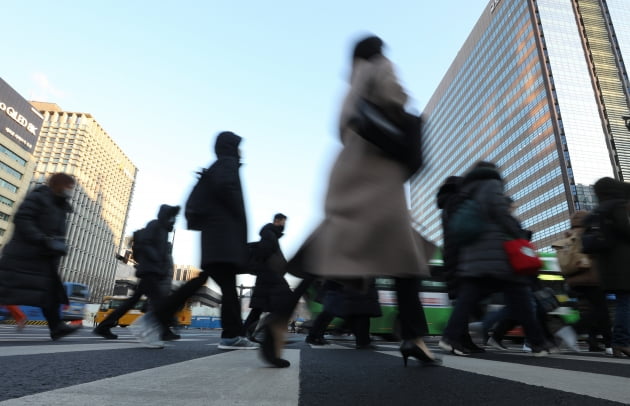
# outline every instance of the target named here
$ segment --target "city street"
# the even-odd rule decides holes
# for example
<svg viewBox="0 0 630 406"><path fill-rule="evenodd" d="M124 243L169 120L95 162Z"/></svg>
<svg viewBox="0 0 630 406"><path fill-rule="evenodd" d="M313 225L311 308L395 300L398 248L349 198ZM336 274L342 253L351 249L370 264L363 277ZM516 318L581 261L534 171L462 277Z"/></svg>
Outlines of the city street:
<svg viewBox="0 0 630 406"><path fill-rule="evenodd" d="M285 356L293 364L287 369L268 368L259 360L257 351L222 351L217 349L220 334L218 330L183 330L181 339L160 350L143 348L132 339L129 329L113 329L120 336L118 340L108 341L91 334L91 328L86 327L75 335L52 343L45 326L29 326L19 334L14 326L0 325L0 357L2 376L0 383L0 405L236 405L512 405L599 405L630 404L630 358L620 359L585 352L575 353L564 352L544 358L536 358L522 352L519 345L510 343L510 352L501 352L490 349L484 355L473 357L457 357L445 355L437 347L437 338L430 339L430 347L444 356L444 368L421 367L415 360L405 369L396 343L377 341L377 350L354 350L351 337L332 338L333 346L312 347L304 342L304 335L289 334Z"/></svg>

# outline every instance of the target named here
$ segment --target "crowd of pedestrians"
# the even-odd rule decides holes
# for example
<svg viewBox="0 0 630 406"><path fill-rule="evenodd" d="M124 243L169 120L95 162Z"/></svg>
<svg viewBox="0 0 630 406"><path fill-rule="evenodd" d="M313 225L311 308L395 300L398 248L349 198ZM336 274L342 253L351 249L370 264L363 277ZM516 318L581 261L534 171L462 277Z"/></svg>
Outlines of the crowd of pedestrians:
<svg viewBox="0 0 630 406"><path fill-rule="evenodd" d="M194 193L203 204L184 208L189 228L201 231L201 273L173 292L169 291L173 264L170 235L181 207L162 204L156 218L134 234L133 248L139 282L134 295L93 329L94 333L110 340L118 337L110 331L120 317L145 294L149 299L149 310L131 326L133 334L145 347L162 348L165 341L181 338L171 328L175 314L211 277L222 290L220 350L258 350L269 365L284 368L291 364L281 357L288 326L300 297L316 280L320 285L319 299L325 309L315 320L305 341L313 345L326 345L325 330L334 317L343 317L355 336L357 349L374 349L369 335L370 319L381 314L373 278L383 276L394 278L402 340L400 351L405 367L413 357L426 366L439 366L443 362L423 341L429 330L418 292L420 279L429 275L430 244L413 228L403 185L422 168L420 117L406 112L407 96L395 75L393 63L383 54L383 40L372 35L358 42L352 51L350 85L340 112L339 135L342 147L330 174L324 208L325 218L288 263L279 246L288 216L278 212L260 231L260 241L247 243L247 219L239 171L241 137L231 132L220 132L215 141L216 162L202 172ZM479 323L483 343L503 350L502 338L512 326L523 325L527 348L537 357L553 352L563 342L576 351L575 333L569 325L551 329L547 322L548 300L535 272L515 265L514 254L505 248L508 241L529 242L535 237L535 231L524 229L515 215L513 200L506 194L504 179L495 163L482 161L473 164L463 176L449 176L437 193L437 203L442 213L444 269L453 310L438 347L459 357L486 351L472 339L468 325L484 300L500 297L505 306ZM630 356L630 184L604 177L593 186L600 205L592 213L579 211L571 215L571 227L558 249L570 249L597 225L600 238L607 247L563 268L568 287L585 304L576 330L588 334L589 351L604 351L619 357ZM65 173L52 174L47 184L30 191L14 216L15 230L0 259L0 304L14 310L16 304L42 307L53 341L77 331L60 320L58 308L67 301L57 270L61 257L67 254L66 221L75 180ZM243 322L236 287L237 274L250 273L257 276L248 318ZM283 276L288 272L303 279L293 291ZM615 294L616 306L612 324L605 295ZM20 327L24 325L24 316L12 311ZM465 225L475 224L471 232Z"/></svg>

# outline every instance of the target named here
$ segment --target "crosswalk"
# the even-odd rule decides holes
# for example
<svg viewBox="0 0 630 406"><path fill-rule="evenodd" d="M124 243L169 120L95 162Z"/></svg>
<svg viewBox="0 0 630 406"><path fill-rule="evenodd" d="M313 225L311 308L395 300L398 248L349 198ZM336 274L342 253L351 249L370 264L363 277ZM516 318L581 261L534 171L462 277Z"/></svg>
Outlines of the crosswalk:
<svg viewBox="0 0 630 406"><path fill-rule="evenodd" d="M420 368L420 372L402 368L400 357L397 344L377 341L375 351L348 351L354 349L354 341L339 339L326 346L311 346L303 343L303 336L294 336L283 355L291 362L291 367L286 369L269 368L251 351L235 351L221 352L215 348L221 333L216 331L186 331L182 339L163 350L146 350L147 356L158 357L188 345L205 347L212 351L197 358L104 378L39 393L32 393L16 398L0 401L0 405L87 405L91 406L137 404L166 405L300 405L319 404L321 396L328 396L325 392L315 393L303 381L322 378L313 374L347 371L347 385L353 385L354 374L373 376L374 391L383 391L378 385L392 385L381 378L385 370L392 374L420 374L423 380L436 380L436 385L444 379L467 379L474 377L488 377L495 384L508 381L517 384L524 394L523 401L530 397L525 393L538 393L542 387L561 399L583 400L585 404L593 405L605 401L630 404L630 358L613 358L598 354L564 352L545 358L535 358L514 346L511 351L490 350L480 356L460 357L445 354L437 348L437 340L429 341L430 348L443 357L444 368ZM0 325L0 363L4 357L47 355L87 352L95 354L101 351L129 350L140 347L127 331L116 331L120 338L113 341L103 340L86 332L72 337L71 341L51 342L45 330L33 332L26 336ZM461 372L455 378L448 371ZM325 403L336 404L333 397ZM115 396L107 389L115 387Z"/></svg>

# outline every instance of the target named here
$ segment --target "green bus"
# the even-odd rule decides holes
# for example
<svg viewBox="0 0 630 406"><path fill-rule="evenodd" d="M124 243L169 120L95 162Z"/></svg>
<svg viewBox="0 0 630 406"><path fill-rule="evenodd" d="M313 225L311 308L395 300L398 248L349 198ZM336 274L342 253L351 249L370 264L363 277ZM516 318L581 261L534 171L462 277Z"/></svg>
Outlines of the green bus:
<svg viewBox="0 0 630 406"><path fill-rule="evenodd" d="M453 309L453 302L449 299L441 254L439 250L429 264L432 277L420 280L419 294L424 310L430 335L442 335ZM380 317L370 318L370 334L394 341L400 341L400 323L398 319L397 300L393 278L377 277L375 281L382 313ZM574 324L579 318L579 314L572 306L564 285L564 279L560 272L555 254L549 253L539 253L543 263L539 278L545 286L552 287L561 306L553 312L552 316L560 318L565 324ZM314 320L323 309L322 305L314 300L317 293L317 288L311 288L306 295L306 305L311 314L311 320ZM335 318L328 327L329 331L343 331L343 319ZM519 335L521 330L517 329L509 335ZM308 328L310 322L306 322L303 328Z"/></svg>

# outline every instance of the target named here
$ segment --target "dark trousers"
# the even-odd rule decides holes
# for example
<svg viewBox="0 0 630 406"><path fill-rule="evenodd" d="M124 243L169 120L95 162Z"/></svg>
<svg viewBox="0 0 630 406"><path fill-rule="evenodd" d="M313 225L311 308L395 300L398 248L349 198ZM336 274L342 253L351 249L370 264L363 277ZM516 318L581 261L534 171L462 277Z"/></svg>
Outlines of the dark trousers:
<svg viewBox="0 0 630 406"><path fill-rule="evenodd" d="M395 286L397 294L399 317L401 328L401 336L403 340L411 340L428 335L428 328L424 311L418 295L420 282L420 278L395 278Z"/></svg>
<svg viewBox="0 0 630 406"><path fill-rule="evenodd" d="M401 325L401 335L404 340L410 340L428 335L428 329L425 315L418 295L420 280L417 278L394 278L398 301L399 318ZM311 275L304 278L289 297L283 310L275 313L278 317L288 320L292 314L301 296L305 293L308 288L317 278ZM369 335L369 316L368 319L368 337Z"/></svg>
<svg viewBox="0 0 630 406"><path fill-rule="evenodd" d="M211 264L196 277L192 279L185 284L162 301L161 305L156 307L155 313L158 320L163 326L167 326L174 316L178 309L204 285L210 276L220 287L222 294L221 312L222 338L232 338L245 335L241 315L240 302L236 290L236 278L237 266L230 264Z"/></svg>
<svg viewBox="0 0 630 406"><path fill-rule="evenodd" d="M256 324L257 324L260 319L261 314L262 316L263 310L260 308L252 308L249 313L244 323L243 324L243 328L245 332L247 332L254 329Z"/></svg>
<svg viewBox="0 0 630 406"><path fill-rule="evenodd" d="M60 307L61 303L55 298L51 296L48 300L45 306L42 307L42 312L47 322L50 331L57 329L62 322L60 315Z"/></svg>
<svg viewBox="0 0 630 406"><path fill-rule="evenodd" d="M308 338L312 338L324 338L323 337L328 326L332 321L335 317L333 314L324 310L317 316L313 322L312 326L309 330Z"/></svg>
<svg viewBox="0 0 630 406"><path fill-rule="evenodd" d="M499 290L504 292L506 306L510 307L511 315L524 327L526 336L531 344L536 347L544 347L545 341L532 304L531 290L528 285L494 279L478 278L463 278L460 283L457 301L443 335L452 342L458 342L468 328L468 324L471 311L481 299L491 291Z"/></svg>
<svg viewBox="0 0 630 406"><path fill-rule="evenodd" d="M111 313L100 323L99 327L104 328L110 328L114 327L118 324L118 320L126 313L136 305L144 294L148 297L150 305L154 308L160 304L164 300L165 294L164 287L164 277L149 274L140 279L133 295L126 300L116 309Z"/></svg>
<svg viewBox="0 0 630 406"><path fill-rule="evenodd" d="M587 306L580 311L580 319L575 327L579 331L585 331L589 337L589 342L593 347L597 342L597 335L601 333L605 347L610 347L612 340L612 332L611 321L606 301L606 294L597 286L576 286L571 289L577 293L578 298L586 302Z"/></svg>

